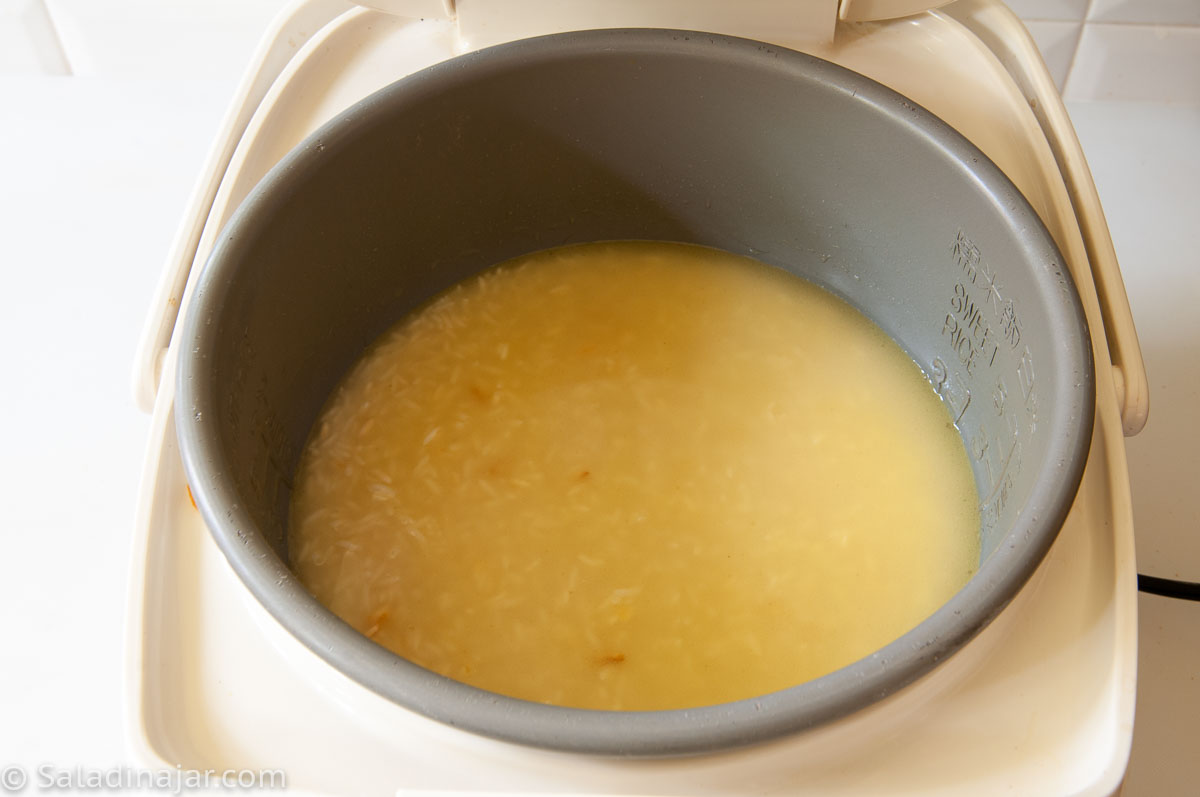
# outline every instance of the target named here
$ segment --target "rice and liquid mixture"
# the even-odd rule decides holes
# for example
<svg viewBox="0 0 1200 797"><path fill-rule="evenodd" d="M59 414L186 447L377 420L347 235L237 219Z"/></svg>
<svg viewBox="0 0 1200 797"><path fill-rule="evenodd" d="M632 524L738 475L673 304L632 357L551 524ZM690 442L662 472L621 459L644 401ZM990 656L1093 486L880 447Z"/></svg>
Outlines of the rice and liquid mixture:
<svg viewBox="0 0 1200 797"><path fill-rule="evenodd" d="M761 695L823 675L873 652L918 624L965 584L977 567L980 546L977 494L964 447L943 404L917 366L892 340L849 305L804 280L749 259L691 245L625 242L576 246L520 257L458 285L388 331L351 370L323 410L301 459L291 511L290 563L317 599L376 642L431 670L482 688L533 701L584 708L638 710L695 707Z"/></svg>

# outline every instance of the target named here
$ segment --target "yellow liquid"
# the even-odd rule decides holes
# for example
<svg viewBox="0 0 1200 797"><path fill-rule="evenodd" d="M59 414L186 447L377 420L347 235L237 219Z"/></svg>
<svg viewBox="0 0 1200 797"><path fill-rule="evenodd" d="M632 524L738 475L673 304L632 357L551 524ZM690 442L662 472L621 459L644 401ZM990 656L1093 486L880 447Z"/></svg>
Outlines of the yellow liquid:
<svg viewBox="0 0 1200 797"><path fill-rule="evenodd" d="M979 555L977 495L965 451L944 406L916 365L891 339L850 306L809 283L751 260L704 248L661 243L605 243L564 248L520 258L459 285L386 333L351 371L326 406L302 457L292 506L290 548L293 565L310 591L331 610L380 644L425 667L482 688L534 701L588 708L638 710L692 707L756 696L804 682L857 660L905 633L946 601L974 573Z"/></svg>

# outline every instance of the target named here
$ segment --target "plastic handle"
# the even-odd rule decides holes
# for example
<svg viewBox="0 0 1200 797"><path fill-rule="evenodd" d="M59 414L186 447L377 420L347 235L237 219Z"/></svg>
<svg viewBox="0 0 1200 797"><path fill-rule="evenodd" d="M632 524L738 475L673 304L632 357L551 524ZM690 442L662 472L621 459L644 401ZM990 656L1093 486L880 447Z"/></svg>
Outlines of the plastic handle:
<svg viewBox="0 0 1200 797"><path fill-rule="evenodd" d="M153 410L165 356L172 337L182 298L209 212L231 158L251 118L277 77L303 43L330 21L355 6L348 0L297 0L273 20L259 45L227 111L173 242L140 339L133 370L133 393L137 405L146 413Z"/></svg>

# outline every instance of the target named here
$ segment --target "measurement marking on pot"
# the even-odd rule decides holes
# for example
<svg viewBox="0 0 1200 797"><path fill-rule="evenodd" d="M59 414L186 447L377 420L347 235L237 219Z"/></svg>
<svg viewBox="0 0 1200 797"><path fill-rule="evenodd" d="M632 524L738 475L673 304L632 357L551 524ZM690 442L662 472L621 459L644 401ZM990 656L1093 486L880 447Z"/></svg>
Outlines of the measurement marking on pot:
<svg viewBox="0 0 1200 797"><path fill-rule="evenodd" d="M978 273L978 268L982 255L979 249L966 235L963 230L959 229L951 246L951 251L969 283L974 284Z"/></svg>
<svg viewBox="0 0 1200 797"><path fill-rule="evenodd" d="M984 316L982 307L973 300L962 282L956 282L950 302L951 312L946 315L942 328L942 334L948 337L954 350L969 376L974 376L975 370L981 362L986 362L989 367L994 365L999 349L996 335Z"/></svg>
<svg viewBox="0 0 1200 797"><path fill-rule="evenodd" d="M980 422L977 434L970 439L971 455L982 464L988 489L980 505L982 520L986 528L994 526L1006 505L1013 486L1013 479L1020 470L1022 448L1020 442L1019 425L1015 417L1008 415L1006 427L993 437L984 422Z"/></svg>
<svg viewBox="0 0 1200 797"><path fill-rule="evenodd" d="M969 300L967 285L983 290L982 305L990 307L999 324L1000 334L996 337L1008 344L1010 349L1016 350L1021 342L1023 328L1014 299L1002 293L1003 284L1000 279L1000 270L985 259L979 246L960 228L950 247L951 254L962 273L962 280L956 286L956 299L951 302L964 300L959 297L958 285L963 286L962 295Z"/></svg>
<svg viewBox="0 0 1200 797"><path fill-rule="evenodd" d="M965 384L965 380L960 376L952 374L945 361L940 358L935 358L933 362L933 382L935 389L950 409L956 425L960 423L971 401L971 393Z"/></svg>
<svg viewBox="0 0 1200 797"><path fill-rule="evenodd" d="M1019 305L1005 286L1000 269L988 262L979 246L960 227L949 247L957 273L940 332L947 339L955 361L953 368L940 358L933 360L933 384L962 430L971 455L980 467L983 492L980 506L983 524L987 529L996 524L1008 501L1022 458L1022 441L1037 429L1038 407L1034 359L1019 311ZM963 421L971 401L970 385L991 392L993 415L978 407L966 426ZM985 373L995 373L994 379L980 385Z"/></svg>
<svg viewBox="0 0 1200 797"><path fill-rule="evenodd" d="M1024 402L1028 418L1030 434L1036 429L1038 404L1033 359L1029 347L1026 346L1016 367L1017 380Z"/></svg>

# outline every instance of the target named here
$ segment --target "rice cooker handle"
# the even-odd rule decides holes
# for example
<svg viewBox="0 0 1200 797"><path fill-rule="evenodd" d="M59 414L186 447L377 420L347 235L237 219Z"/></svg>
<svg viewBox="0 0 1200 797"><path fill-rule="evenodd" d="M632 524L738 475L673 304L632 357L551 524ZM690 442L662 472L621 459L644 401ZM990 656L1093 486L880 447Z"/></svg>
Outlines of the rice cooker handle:
<svg viewBox="0 0 1200 797"><path fill-rule="evenodd" d="M272 21L254 53L222 122L174 239L140 337L132 374L132 391L138 407L148 413L154 410L168 350L193 276L201 270L193 266L212 205L235 150L253 115L281 72L307 41L330 21L353 6L349 0L295 0Z"/></svg>

